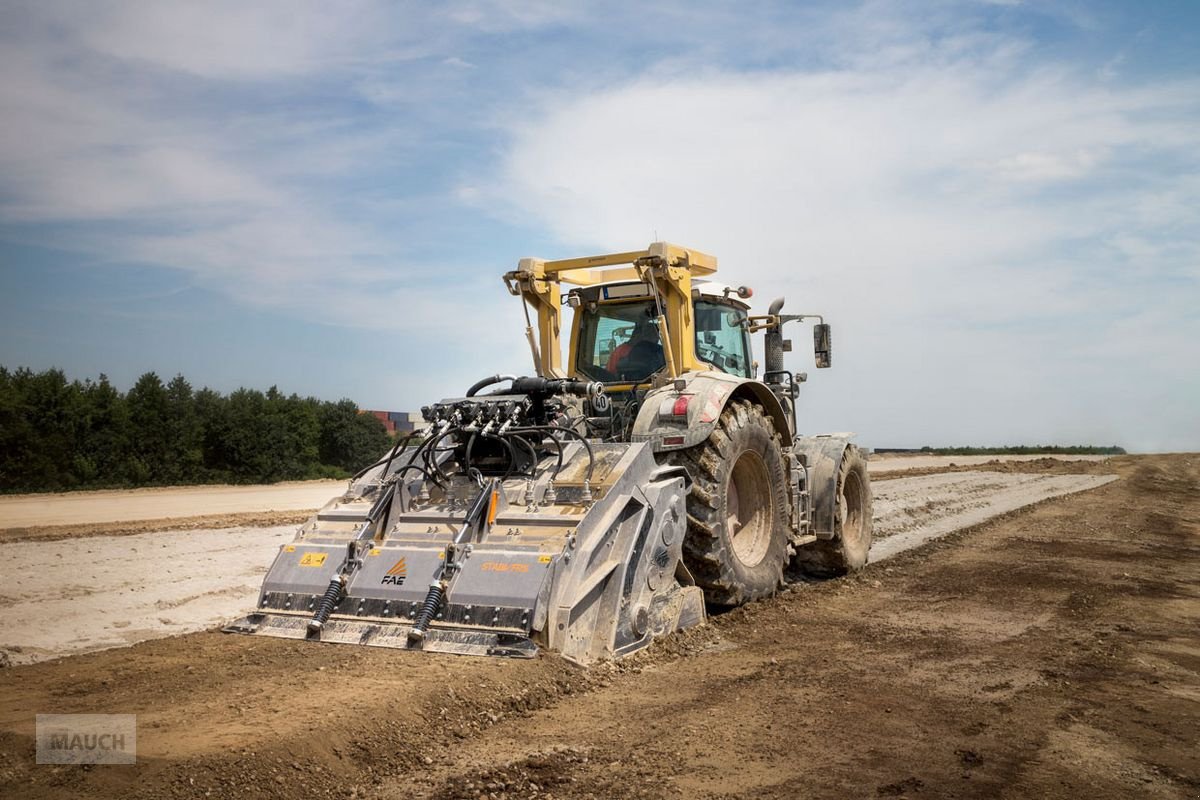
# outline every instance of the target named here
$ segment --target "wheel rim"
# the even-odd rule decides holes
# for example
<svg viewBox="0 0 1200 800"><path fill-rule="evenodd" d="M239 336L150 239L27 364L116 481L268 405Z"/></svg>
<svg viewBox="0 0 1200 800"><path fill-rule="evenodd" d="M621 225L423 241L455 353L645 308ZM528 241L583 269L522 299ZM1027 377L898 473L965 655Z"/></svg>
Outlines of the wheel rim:
<svg viewBox="0 0 1200 800"><path fill-rule="evenodd" d="M864 487L861 479L857 472L852 470L847 472L839 501L839 513L842 520L842 534L843 541L851 543L859 543L863 538L864 527L866 522L864 510Z"/></svg>
<svg viewBox="0 0 1200 800"><path fill-rule="evenodd" d="M769 548L773 523L770 502L769 479L765 463L757 452L745 451L736 460L729 476L726 494L726 523L733 554L744 566L753 567L763 560Z"/></svg>

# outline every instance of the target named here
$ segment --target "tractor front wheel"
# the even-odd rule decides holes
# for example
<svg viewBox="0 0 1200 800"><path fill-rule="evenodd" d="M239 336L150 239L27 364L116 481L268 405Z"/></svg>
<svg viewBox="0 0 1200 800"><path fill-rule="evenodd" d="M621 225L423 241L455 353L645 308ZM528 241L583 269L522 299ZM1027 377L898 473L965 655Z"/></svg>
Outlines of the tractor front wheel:
<svg viewBox="0 0 1200 800"><path fill-rule="evenodd" d="M683 548L684 561L710 604L733 606L774 594L781 586L788 557L787 537L786 472L778 436L773 425L759 406L737 399L725 409L707 441L693 448L664 454L669 461L686 467L694 483L687 501L688 531Z"/></svg>

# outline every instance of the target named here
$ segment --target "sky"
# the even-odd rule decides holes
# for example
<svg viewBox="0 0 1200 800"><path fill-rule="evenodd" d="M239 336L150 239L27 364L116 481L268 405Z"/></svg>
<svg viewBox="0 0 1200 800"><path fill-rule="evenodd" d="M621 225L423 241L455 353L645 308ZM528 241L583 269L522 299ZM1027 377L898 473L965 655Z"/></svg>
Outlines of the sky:
<svg viewBox="0 0 1200 800"><path fill-rule="evenodd" d="M74 379L105 375L126 389L146 370L227 391L246 385L394 410L416 409L496 372L531 372L520 306L499 279L523 257L559 258L636 249L664 239L717 255L722 281L754 287L756 311L785 295L787 312L823 314L833 327L833 369L813 370L810 331L797 326L788 367L810 373L798 407L803 432L855 431L865 446L1115 443L1134 451L1200 450L1200 2L1045 1L736 3L374 2L8 2L0 13L0 366L61 367Z"/></svg>

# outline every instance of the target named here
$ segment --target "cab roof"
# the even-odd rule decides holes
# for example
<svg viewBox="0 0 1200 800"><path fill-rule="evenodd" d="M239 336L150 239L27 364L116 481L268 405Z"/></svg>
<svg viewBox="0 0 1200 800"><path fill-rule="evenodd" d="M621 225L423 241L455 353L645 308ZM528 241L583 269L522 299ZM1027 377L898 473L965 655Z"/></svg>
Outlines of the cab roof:
<svg viewBox="0 0 1200 800"><path fill-rule="evenodd" d="M541 261L534 259L521 259L518 272L535 272L534 264L540 264L542 273L549 279L579 286L590 286L608 283L635 281L642 279L637 265L649 262L677 268L685 268L695 277L714 274L717 270L717 257L699 251L666 242L654 242L645 250L591 256L553 261Z"/></svg>

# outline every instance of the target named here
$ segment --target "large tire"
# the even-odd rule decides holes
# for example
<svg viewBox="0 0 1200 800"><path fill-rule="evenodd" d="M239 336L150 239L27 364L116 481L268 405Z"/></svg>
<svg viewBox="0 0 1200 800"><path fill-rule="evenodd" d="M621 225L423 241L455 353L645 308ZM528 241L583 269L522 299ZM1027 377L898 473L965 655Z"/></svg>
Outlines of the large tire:
<svg viewBox="0 0 1200 800"><path fill-rule="evenodd" d="M834 535L832 539L822 539L799 548L793 563L804 573L817 577L836 577L861 569L866 565L873 535L873 501L866 461L858 447L849 444L843 456L837 480L834 515Z"/></svg>
<svg viewBox="0 0 1200 800"><path fill-rule="evenodd" d="M760 407L737 399L727 406L706 442L695 447L663 454L663 460L686 467L693 482L687 501L688 531L683 546L683 559L710 605L734 606L774 594L781 586L788 557L786 484L787 476L777 432Z"/></svg>

